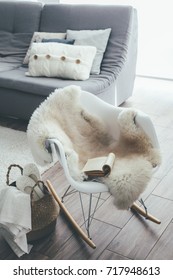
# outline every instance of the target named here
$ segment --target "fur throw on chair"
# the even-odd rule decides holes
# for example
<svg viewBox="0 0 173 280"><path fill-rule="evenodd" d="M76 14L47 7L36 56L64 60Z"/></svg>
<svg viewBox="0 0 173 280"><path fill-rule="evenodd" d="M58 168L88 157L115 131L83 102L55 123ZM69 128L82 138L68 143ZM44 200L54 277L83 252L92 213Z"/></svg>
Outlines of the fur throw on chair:
<svg viewBox="0 0 173 280"><path fill-rule="evenodd" d="M84 109L80 102L81 89L76 86L70 86L62 89L56 90L36 109L31 118L28 126L27 133L29 144L34 157L37 163L44 164L51 161L51 156L45 148L45 140L49 138L56 138L63 144L66 155L70 173L73 178L77 180L83 180L85 176L81 171L88 158L106 155L110 152L114 152L116 156L115 163L110 176L98 179L107 185L111 193L114 197L116 206L121 209L126 209L132 205L134 201L138 199L140 195L144 190L152 176L152 171L154 167L160 164L160 157L159 150L153 148L150 140L141 128L135 125L135 117L138 112L133 109L125 109L119 115L117 120L120 132L118 140L114 139L103 120L95 115L90 113Z"/></svg>

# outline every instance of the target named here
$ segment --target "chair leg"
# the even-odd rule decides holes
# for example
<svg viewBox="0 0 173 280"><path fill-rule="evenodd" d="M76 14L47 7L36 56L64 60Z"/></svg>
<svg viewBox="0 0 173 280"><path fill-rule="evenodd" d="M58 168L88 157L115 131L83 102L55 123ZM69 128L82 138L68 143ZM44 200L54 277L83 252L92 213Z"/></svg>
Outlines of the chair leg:
<svg viewBox="0 0 173 280"><path fill-rule="evenodd" d="M133 203L131 207L130 207L131 209L136 211L137 212L141 215L145 217L147 219L155 223L159 224L162 222L150 214L148 213L143 209L136 203Z"/></svg>
<svg viewBox="0 0 173 280"><path fill-rule="evenodd" d="M69 190L71 189L71 185L70 184L64 193L61 198L61 201L64 202L64 198L68 196L69 195L73 194L74 193L78 191L73 190Z"/></svg>
<svg viewBox="0 0 173 280"><path fill-rule="evenodd" d="M95 199L97 200L93 203L92 201L93 197L93 195L91 192L89 196L88 214L89 215L86 215L86 211L84 211L83 203L82 198L82 193L79 192L79 194L81 206L83 217L85 228L87 232L89 238L91 239L90 232L90 228L92 221L94 217L94 215L98 207L99 200L101 196L101 194L100 192L98 198ZM93 204L93 209L92 210L92 206Z"/></svg>
<svg viewBox="0 0 173 280"><path fill-rule="evenodd" d="M48 189L55 199L59 205L61 209L64 213L75 229L82 238L91 248L95 249L96 247L96 246L93 242L85 233L80 227L71 215L67 209L61 201L61 200L57 194L55 190L49 180L46 181L48 188Z"/></svg>

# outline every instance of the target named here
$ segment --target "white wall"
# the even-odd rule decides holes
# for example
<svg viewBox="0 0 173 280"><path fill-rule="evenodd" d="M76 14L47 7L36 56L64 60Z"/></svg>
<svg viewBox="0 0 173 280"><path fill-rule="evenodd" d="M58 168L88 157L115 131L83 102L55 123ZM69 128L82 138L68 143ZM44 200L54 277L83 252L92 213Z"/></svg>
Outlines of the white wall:
<svg viewBox="0 0 173 280"><path fill-rule="evenodd" d="M59 3L59 0L39 0L39 1L44 3L47 4L47 3L50 4L52 3L53 4Z"/></svg>

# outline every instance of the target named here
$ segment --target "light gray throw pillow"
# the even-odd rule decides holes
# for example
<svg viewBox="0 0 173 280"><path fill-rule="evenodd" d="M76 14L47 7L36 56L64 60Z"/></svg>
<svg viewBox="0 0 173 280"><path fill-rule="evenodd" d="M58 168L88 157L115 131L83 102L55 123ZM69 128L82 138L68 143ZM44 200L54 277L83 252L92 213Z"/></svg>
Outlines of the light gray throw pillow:
<svg viewBox="0 0 173 280"><path fill-rule="evenodd" d="M74 39L75 41L74 45L82 45L93 46L97 48L96 56L95 56L91 70L91 74L100 74L100 70L101 64L103 58L104 52L105 52L109 37L111 32L111 28L107 28L109 29L91 30L67 30L67 39Z"/></svg>

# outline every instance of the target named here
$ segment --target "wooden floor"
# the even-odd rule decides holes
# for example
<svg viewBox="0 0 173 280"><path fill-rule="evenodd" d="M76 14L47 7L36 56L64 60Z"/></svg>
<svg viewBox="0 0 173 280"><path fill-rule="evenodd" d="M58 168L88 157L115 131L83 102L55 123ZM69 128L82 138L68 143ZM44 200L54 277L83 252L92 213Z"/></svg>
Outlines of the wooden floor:
<svg viewBox="0 0 173 280"><path fill-rule="evenodd" d="M112 198L108 193L104 194L95 215L91 228L91 236L97 247L93 249L87 246L74 231L62 213L58 218L55 231L47 237L35 243L30 253L21 257L22 260L55 260L64 259L66 260L77 259L112 260L136 260L152 260L160 259L173 260L173 82L140 78L137 77L133 96L122 106L138 108L149 114L155 126L159 140L163 159L162 165L152 179L142 197L147 207L148 211L161 220L161 225L155 224L129 211L123 211L117 210L113 204ZM43 175L44 180L49 179L56 188L57 192L61 195L68 185L60 166L57 164ZM79 224L82 225L81 212L77 193L66 199L66 205ZM5 241L0 236L0 260L14 260L18 259ZM1 119L0 124L17 129L26 130L26 123ZM88 196L84 194L86 205L88 200Z"/></svg>

